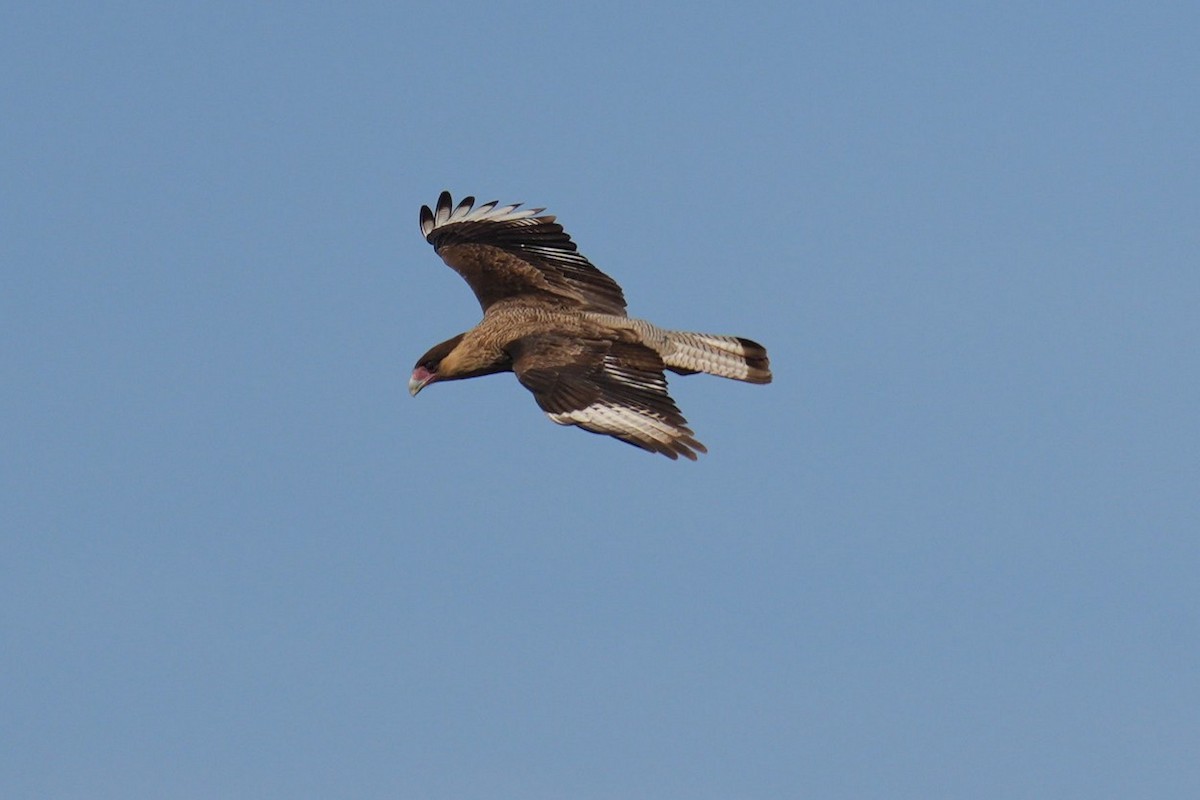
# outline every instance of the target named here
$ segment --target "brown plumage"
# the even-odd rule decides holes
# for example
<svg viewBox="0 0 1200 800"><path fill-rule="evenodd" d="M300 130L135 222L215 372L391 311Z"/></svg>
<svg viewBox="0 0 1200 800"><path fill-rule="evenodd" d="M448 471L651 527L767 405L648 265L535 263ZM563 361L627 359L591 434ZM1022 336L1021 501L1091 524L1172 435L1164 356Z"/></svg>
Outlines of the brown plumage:
<svg viewBox="0 0 1200 800"><path fill-rule="evenodd" d="M483 320L474 328L435 346L418 360L408 386L413 396L430 383L512 371L554 422L584 428L675 459L681 455L693 460L705 450L668 394L664 369L680 374L703 372L753 383L770 383L771 375L766 349L745 338L666 330L627 316L621 287L582 256L554 216L513 205L498 208L495 200L474 209L472 196L454 205L448 192L441 193L435 210L423 205L420 216L421 232L444 261L467 281L483 308Z"/></svg>

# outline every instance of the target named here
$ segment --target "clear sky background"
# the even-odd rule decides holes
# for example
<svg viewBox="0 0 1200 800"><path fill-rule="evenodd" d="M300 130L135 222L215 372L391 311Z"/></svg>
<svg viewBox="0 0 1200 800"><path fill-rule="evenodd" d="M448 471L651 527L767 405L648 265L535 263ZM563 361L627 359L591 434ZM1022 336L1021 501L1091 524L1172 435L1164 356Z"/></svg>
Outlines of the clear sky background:
<svg viewBox="0 0 1200 800"><path fill-rule="evenodd" d="M1193 3L460 4L9 3L0 14L0 336L0 526L0 793L13 798L712 798L1194 798L1200 796L1200 269L1200 12ZM623 284L633 313L666 326L749 336L769 345L777 381L766 388L702 376L672 378L672 393L711 453L692 465L550 423L511 375L434 386L411 400L405 381L422 351L478 321L476 300L418 235L417 209L442 191L549 207L593 261Z"/></svg>

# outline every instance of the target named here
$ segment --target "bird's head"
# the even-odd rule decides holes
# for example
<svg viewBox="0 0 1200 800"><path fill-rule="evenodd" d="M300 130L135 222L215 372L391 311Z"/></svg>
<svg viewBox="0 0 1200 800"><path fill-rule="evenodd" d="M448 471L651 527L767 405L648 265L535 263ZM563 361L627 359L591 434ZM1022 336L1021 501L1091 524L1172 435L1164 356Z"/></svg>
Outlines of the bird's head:
<svg viewBox="0 0 1200 800"><path fill-rule="evenodd" d="M415 397L425 386L438 380L458 376L447 373L443 368L443 361L459 343L465 334L460 334L433 347L420 358L414 367L409 383L410 394Z"/></svg>

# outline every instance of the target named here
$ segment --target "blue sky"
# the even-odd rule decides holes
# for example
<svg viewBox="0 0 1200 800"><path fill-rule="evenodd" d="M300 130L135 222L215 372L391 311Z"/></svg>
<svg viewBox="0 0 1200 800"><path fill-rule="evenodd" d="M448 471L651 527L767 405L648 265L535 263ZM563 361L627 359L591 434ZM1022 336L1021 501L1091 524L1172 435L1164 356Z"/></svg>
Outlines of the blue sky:
<svg viewBox="0 0 1200 800"><path fill-rule="evenodd" d="M1200 793L1199 374L1200 160L1197 153L1200 12L1191 4L1044 3L685 6L441 5L29 4L0 11L1 352L0 783L7 797L667 798L1194 797ZM769 345L777 382L765 388L700 376L672 379L672 393L711 454L680 464L549 422L511 375L434 386L411 400L405 382L417 355L478 321L476 301L419 237L416 211L442 191L549 207L593 261L623 284L633 313L666 326L749 336Z"/></svg>

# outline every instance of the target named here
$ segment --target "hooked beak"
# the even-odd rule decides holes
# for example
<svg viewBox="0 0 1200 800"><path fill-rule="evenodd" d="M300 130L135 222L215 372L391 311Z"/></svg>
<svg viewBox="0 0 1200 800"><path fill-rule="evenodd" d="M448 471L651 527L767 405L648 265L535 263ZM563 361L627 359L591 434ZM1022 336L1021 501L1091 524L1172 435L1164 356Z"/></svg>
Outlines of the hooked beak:
<svg viewBox="0 0 1200 800"><path fill-rule="evenodd" d="M410 395L414 397L429 383L434 379L434 375L422 367L418 367L413 372L408 384Z"/></svg>

